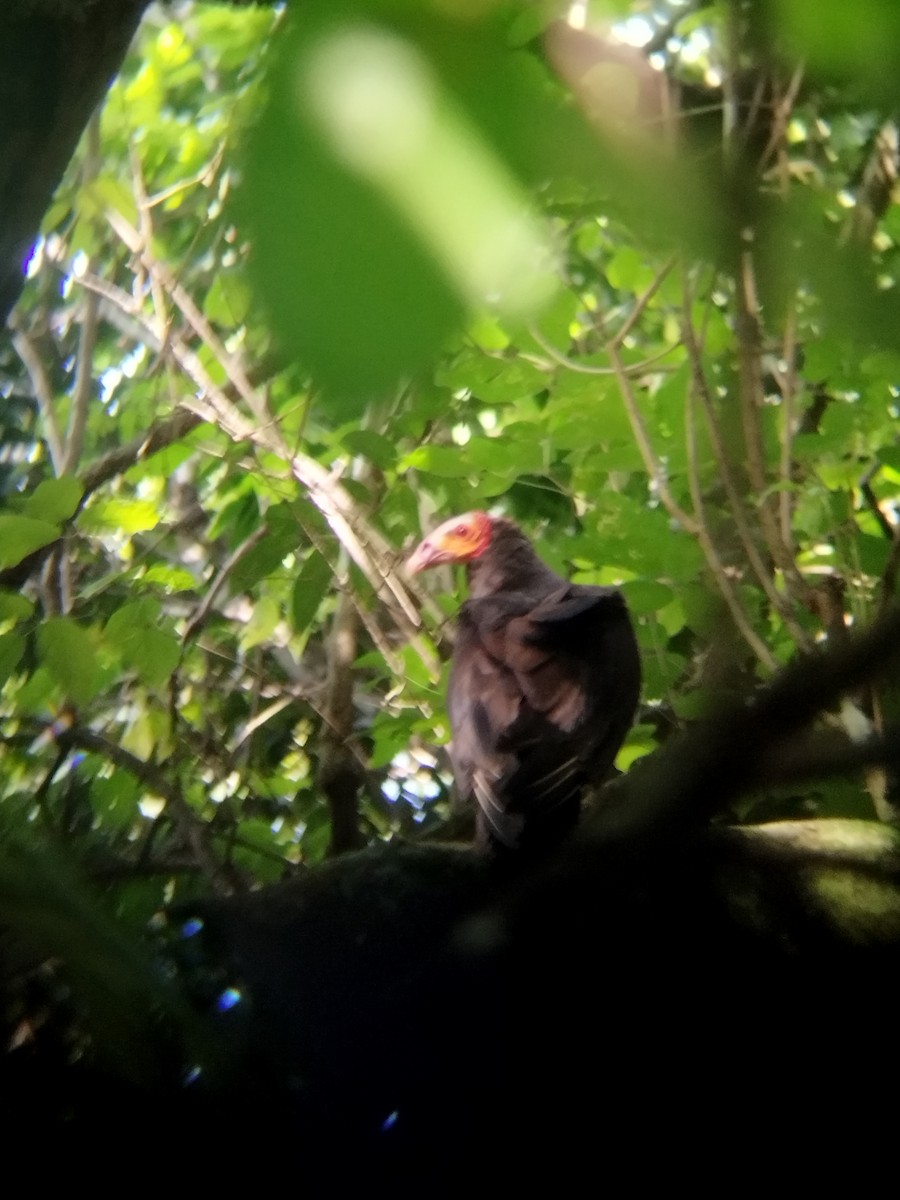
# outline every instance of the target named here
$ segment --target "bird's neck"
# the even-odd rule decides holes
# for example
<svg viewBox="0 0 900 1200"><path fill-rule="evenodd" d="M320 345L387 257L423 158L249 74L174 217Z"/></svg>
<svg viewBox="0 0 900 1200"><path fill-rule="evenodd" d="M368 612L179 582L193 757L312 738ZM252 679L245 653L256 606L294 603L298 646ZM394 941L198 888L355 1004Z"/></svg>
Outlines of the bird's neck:
<svg viewBox="0 0 900 1200"><path fill-rule="evenodd" d="M562 582L537 556L525 535L513 523L496 519L490 543L483 554L471 560L468 565L469 598L477 599L502 592L532 592Z"/></svg>

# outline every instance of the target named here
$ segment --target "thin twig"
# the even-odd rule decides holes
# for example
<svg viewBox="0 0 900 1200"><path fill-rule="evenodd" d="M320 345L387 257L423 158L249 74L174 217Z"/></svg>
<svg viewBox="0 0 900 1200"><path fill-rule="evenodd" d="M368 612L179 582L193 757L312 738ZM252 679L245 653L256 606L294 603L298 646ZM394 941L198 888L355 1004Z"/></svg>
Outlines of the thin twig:
<svg viewBox="0 0 900 1200"><path fill-rule="evenodd" d="M782 144L804 76L804 67L801 65L795 68L785 93L780 97L778 103L775 107L773 119L767 144L759 160L759 171L764 172L767 163L778 147Z"/></svg>
<svg viewBox="0 0 900 1200"><path fill-rule="evenodd" d="M188 643L202 628L208 619L215 600L231 574L239 564L264 538L269 533L265 525L261 525L240 544L229 556L218 571L215 577L207 589L202 601L185 625L183 636L182 657Z"/></svg>
<svg viewBox="0 0 900 1200"><path fill-rule="evenodd" d="M757 547L744 502L734 479L734 474L721 431L690 318L691 302L689 287L685 276L685 296L682 332L691 368L691 384L703 408L712 446L737 532L748 561L774 609L780 615L800 648L809 648L810 640L806 632L793 616L790 605L776 587Z"/></svg>
<svg viewBox="0 0 900 1200"><path fill-rule="evenodd" d="M29 335L13 324L13 344L28 373L37 403L55 476L60 477L65 454L63 436L54 400L54 390L40 353Z"/></svg>
<svg viewBox="0 0 900 1200"><path fill-rule="evenodd" d="M608 351L618 378L620 390L633 433L647 471L659 497L670 516L675 520L689 533L698 535L700 531L697 521L680 506L670 491L663 466L655 454L629 378L621 361L617 347L610 345Z"/></svg>
<svg viewBox="0 0 900 1200"><path fill-rule="evenodd" d="M694 413L694 390L689 388L686 398L685 423L689 482L694 509L698 519L698 538L708 565L736 627L758 659L771 671L775 671L778 665L768 646L756 633L714 544L706 517L705 506L699 480Z"/></svg>
<svg viewBox="0 0 900 1200"><path fill-rule="evenodd" d="M61 474L73 474L77 471L81 457L89 407L94 389L94 357L98 328L98 296L88 291L83 296L84 308L81 321L71 408ZM90 182L99 174L101 160L100 147L100 113L96 110L87 127L87 148L84 165L84 182Z"/></svg>
<svg viewBox="0 0 900 1200"><path fill-rule="evenodd" d="M181 338L171 346L172 354L205 395L207 413L210 409L233 437L259 444L283 457L350 555L394 615L407 639L415 641L426 665L433 674L438 668L436 659L416 633L421 624L419 609L433 602L409 581L401 581L395 568L395 553L363 516L345 488L313 458L288 450L258 391L251 384L239 362L227 350L196 304L168 269L153 258L143 246L139 234L118 213L110 212L107 219L131 251L139 255L149 270L158 272L164 286L189 324L214 355L258 423L251 427L214 383L198 359ZM187 404L198 412L196 400ZM410 592L417 596L418 605L411 600Z"/></svg>
<svg viewBox="0 0 900 1200"><path fill-rule="evenodd" d="M736 291L736 320L740 374L740 404L747 466L750 485L757 496L760 527L766 547L774 563L783 573L790 590L800 601L809 606L810 589L798 570L789 546L782 537L773 494L769 491L760 417L765 401L761 364L761 327L752 256L748 250L742 256ZM808 647L808 639L804 632L798 644Z"/></svg>
<svg viewBox="0 0 900 1200"><path fill-rule="evenodd" d="M144 247L152 247L154 232L151 208L146 189L140 155L133 141L129 146L132 174L132 186L138 209L139 233ZM164 333L162 341L166 340L169 322L164 292L160 282L158 273L148 269L147 273L154 310L159 327Z"/></svg>
<svg viewBox="0 0 900 1200"><path fill-rule="evenodd" d="M110 225L151 272L155 271L187 321L223 367L234 391L246 402L258 423L249 423L211 377L183 337L170 337L166 350L199 389L199 397L183 401L184 407L204 420L220 425L235 441L246 441L274 452L286 460L294 477L299 481L391 613L407 641L412 641L433 677L439 673L439 662L418 631L421 624L419 609L437 610L429 596L413 581L401 581L395 568L397 554L366 520L344 487L317 461L286 446L261 397L238 362L228 352L211 326L174 275L147 252L137 231L117 213L109 213ZM149 326L159 346L163 344L163 330Z"/></svg>
<svg viewBox="0 0 900 1200"><path fill-rule="evenodd" d="M97 339L99 298L91 292L84 292L84 307L80 329L75 381L73 390L71 415L67 432L65 451L61 466L61 474L73 474L77 471L81 457L88 412L94 389L94 353Z"/></svg>
<svg viewBox="0 0 900 1200"><path fill-rule="evenodd" d="M619 349L674 266L677 259L673 256L666 261L645 290L638 296L630 313L616 334L608 339L608 348ZM603 376L620 375L617 367L600 367L590 366L568 356L549 341L535 324L531 324L528 328L530 334L556 363L578 373ZM638 363L629 364L623 368L629 375L642 373L678 347L672 346Z"/></svg>
<svg viewBox="0 0 900 1200"><path fill-rule="evenodd" d="M393 648L372 614L368 611L347 577L343 585L344 589L355 605L358 614L374 645L390 668L393 674L399 677L404 673L404 663L399 653ZM333 576L337 576L337 566L329 561L328 548L325 541L311 523L304 522L300 519L303 530L310 543L328 564Z"/></svg>
<svg viewBox="0 0 900 1200"><path fill-rule="evenodd" d="M792 524L793 520L793 499L792 495L793 471L793 443L795 419L796 373L796 305L792 302L786 321L782 353L786 365L784 373L779 373L778 382L782 400L782 419L779 473L781 489L779 497L779 512L782 541L793 560L795 549Z"/></svg>
<svg viewBox="0 0 900 1200"><path fill-rule="evenodd" d="M155 207L169 199L199 184L210 188L223 162L227 142L221 140L211 160L202 167L193 175L155 193L146 200L148 208Z"/></svg>
<svg viewBox="0 0 900 1200"><path fill-rule="evenodd" d="M673 254L663 265L657 273L651 283L637 299L631 313L613 339L613 345L617 347L621 346L625 339L640 317L650 301L659 289L675 265L677 258Z"/></svg>
<svg viewBox="0 0 900 1200"><path fill-rule="evenodd" d="M615 367L602 367L586 364L566 355L546 339L535 326L529 326L529 333L547 354L553 362L576 373L594 376L619 376ZM652 356L637 363L623 364L623 370L630 376L638 375L644 372L677 349L677 345L672 345Z"/></svg>
<svg viewBox="0 0 900 1200"><path fill-rule="evenodd" d="M165 803L167 813L190 847L200 868L217 890L231 892L240 886L240 881L220 862L214 852L209 827L197 817L183 798L180 788L156 765L138 757L120 745L83 726L73 726L61 737L66 743L100 755L140 781L148 791L160 797Z"/></svg>
<svg viewBox="0 0 900 1200"><path fill-rule="evenodd" d="M267 722L275 717L295 700L294 695L281 695L242 724L232 741L228 751L230 756L233 760L245 742L260 728Z"/></svg>

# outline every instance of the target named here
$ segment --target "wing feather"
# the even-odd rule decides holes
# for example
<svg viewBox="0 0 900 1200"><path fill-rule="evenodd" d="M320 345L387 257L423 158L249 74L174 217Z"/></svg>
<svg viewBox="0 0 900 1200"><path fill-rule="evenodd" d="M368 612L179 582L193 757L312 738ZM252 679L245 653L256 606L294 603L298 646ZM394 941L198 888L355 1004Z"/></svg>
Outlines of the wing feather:
<svg viewBox="0 0 900 1200"><path fill-rule="evenodd" d="M613 589L562 584L542 598L516 591L471 600L462 606L448 698L453 738L451 754L460 795L478 802L484 834L508 848L518 848L531 836L544 839L549 827L573 824L584 785L604 778L633 717L639 686L639 668L634 636L621 593Z"/></svg>

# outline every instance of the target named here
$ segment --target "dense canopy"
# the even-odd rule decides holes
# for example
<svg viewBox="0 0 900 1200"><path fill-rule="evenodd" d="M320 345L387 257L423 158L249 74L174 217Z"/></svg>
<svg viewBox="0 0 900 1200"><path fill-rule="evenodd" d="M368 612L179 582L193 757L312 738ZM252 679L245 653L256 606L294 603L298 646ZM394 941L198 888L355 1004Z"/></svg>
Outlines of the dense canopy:
<svg viewBox="0 0 900 1200"><path fill-rule="evenodd" d="M724 952L740 997L735 1021L759 1048L782 1027L748 964L764 945L815 947L817 978L833 988L858 965L854 950L832 954L834 928L893 954L897 689L892 625L900 542L897 62L900 14L895 2L596 0L571 4L305 0L295 5L27 1L0 13L0 67L16 113L0 136L0 309L12 312L0 339L0 882L9 983L0 1000L12 1071L35 1056L142 1084L162 1066L148 1022L176 1028L172 1060L207 1060L195 1005L157 965L160 912L207 903L210 923L260 885L292 878L344 851L410 840L405 877L371 919L407 929L409 953L421 963L432 876L465 910L486 885L468 859L433 859L431 841L472 836L454 807L446 695L454 627L467 637L464 572L447 566L413 577L402 569L410 551L450 513L485 512L523 528L540 559L581 596L625 597L644 678L636 722L594 742L589 757L622 772L574 850L536 884L464 928L507 932L510 958L464 959L450 934L399 1020L416 1046L433 1034L426 1013L470 1012L475 980L504 1004L517 985L550 1005L580 1058L570 999L591 977L574 925L553 942L570 897L622 967L683 969L674 947L686 926L703 930L684 952L693 970ZM389 991L372 986L366 1042L379 1069L393 1015ZM541 1087L558 1083L549 1026L541 1023ZM240 981L200 969L200 994L224 995ZM539 945L563 983L531 976L530 947ZM836 875L792 873L793 857L843 865ZM789 994L807 1012L817 991L808 976ZM364 998L374 959L347 968ZM353 947L353 896L335 944ZM336 879L326 863L322 895L348 897ZM745 829L778 819L795 822L773 834ZM460 1008L442 988L459 978Z"/></svg>

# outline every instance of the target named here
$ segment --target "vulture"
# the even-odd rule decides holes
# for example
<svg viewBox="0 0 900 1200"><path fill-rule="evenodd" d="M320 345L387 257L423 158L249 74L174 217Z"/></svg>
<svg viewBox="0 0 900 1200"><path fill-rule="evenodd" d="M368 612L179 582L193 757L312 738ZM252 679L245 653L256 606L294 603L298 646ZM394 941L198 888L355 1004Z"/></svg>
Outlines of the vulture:
<svg viewBox="0 0 900 1200"><path fill-rule="evenodd" d="M537 555L525 534L510 520L475 511L447 520L420 544L406 564L411 574L441 564L466 563L469 597L460 607L447 699L451 733L450 756L460 799L476 801L476 847L497 858L520 853L542 853L561 839L577 821L584 788L604 781L634 717L640 691L640 662L634 633L622 593L617 588L574 584L557 575Z"/></svg>

